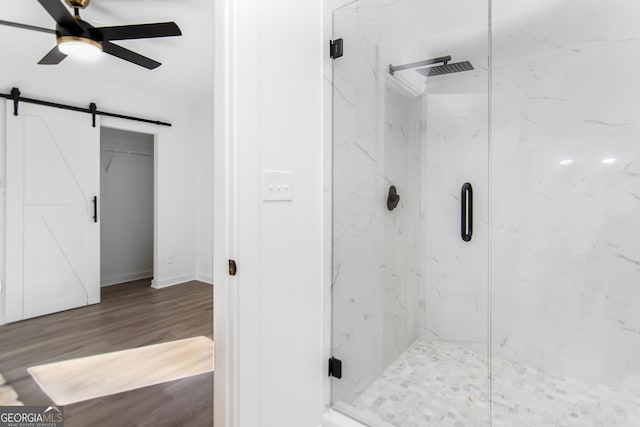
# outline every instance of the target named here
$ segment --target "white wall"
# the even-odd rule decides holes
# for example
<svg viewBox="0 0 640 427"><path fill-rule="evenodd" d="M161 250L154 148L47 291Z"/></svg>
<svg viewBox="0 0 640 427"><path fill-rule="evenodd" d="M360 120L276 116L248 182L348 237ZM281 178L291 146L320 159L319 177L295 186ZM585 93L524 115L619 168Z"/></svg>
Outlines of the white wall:
<svg viewBox="0 0 640 427"><path fill-rule="evenodd" d="M323 409L323 379L326 375L322 336L322 172L322 59L326 51L326 42L321 39L321 2L238 0L227 3L236 11L228 37L234 37L229 51L217 51L217 58L226 63L230 61L233 86L228 88L231 104L224 105L231 110L217 111L218 118L232 113L230 135L235 144L231 159L236 165L230 174L237 177L237 194L230 194L227 200L237 199L238 222L229 229L237 231L237 246L216 254L216 265L223 265L230 256L238 260L238 274L232 284L239 294L238 320L239 388L238 395L226 394L227 399L237 398L240 427L318 426ZM261 202L259 186L261 171L266 169L289 170L294 176L294 199L290 202Z"/></svg>
<svg viewBox="0 0 640 427"><path fill-rule="evenodd" d="M256 424L249 422L246 426L312 426L318 423L321 410L322 379L326 366L322 353L321 302L322 270L321 248L322 156L322 118L321 113L322 55L327 49L321 38L321 2L301 2L293 0L247 1L242 4L257 11L256 33L257 65L256 69L244 68L240 77L257 81L257 93L253 93L245 100L256 101L257 114L251 118L258 137L240 141L248 146L255 144L254 158L240 164L258 166L240 175L241 183L252 180L247 189L252 190L256 171L273 169L292 171L294 176L294 200L290 203L260 203L256 193L250 192L240 199L240 209L256 209L259 235L246 234L240 229L240 251L247 244L255 244L258 255L256 266L259 279L251 284L258 293L258 317L254 319L258 332L258 353L254 356L258 363L259 381L257 387L260 397ZM282 41L286 41L286 54L282 49Z"/></svg>
<svg viewBox="0 0 640 427"><path fill-rule="evenodd" d="M190 110L205 101L170 96L164 97L162 93L137 90L135 80L125 87L92 80L90 74L73 74L55 67L34 66L30 64L9 63L2 57L0 64L3 70L2 92L8 92L12 86L19 87L25 96L78 105L87 105L91 102L97 102L98 108L108 111L151 118L171 122L173 127L164 127L112 118L102 117L102 124L109 127L154 134L157 142L156 162L157 172L156 178L158 211L155 223L157 238L156 264L154 281L156 286L164 286L190 280L195 277L196 240L195 207L196 138L193 133ZM0 134L0 152L5 152L5 134L3 130ZM4 161L0 166L0 188L4 187ZM77 124L91 126L91 117L86 114L85 121ZM169 265L168 260L170 254L174 255L174 263ZM1 233L0 242L4 242L4 232ZM4 105L0 113L4 114Z"/></svg>
<svg viewBox="0 0 640 427"><path fill-rule="evenodd" d="M213 283L213 183L213 122L212 118L213 104L213 99L208 96L192 108L192 137L195 144L195 223L196 227L195 246L195 278L206 283Z"/></svg>
<svg viewBox="0 0 640 427"><path fill-rule="evenodd" d="M100 259L101 286L116 284L138 279L152 277L153 273L154 191L154 141L152 135L123 131L102 127L100 135L101 152L100 157Z"/></svg>

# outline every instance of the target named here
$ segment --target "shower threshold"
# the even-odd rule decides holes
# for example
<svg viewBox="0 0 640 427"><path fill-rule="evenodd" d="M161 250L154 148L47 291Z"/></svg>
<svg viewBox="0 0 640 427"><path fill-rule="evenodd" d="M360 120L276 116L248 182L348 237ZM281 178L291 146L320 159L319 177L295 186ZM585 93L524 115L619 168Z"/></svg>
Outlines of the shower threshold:
<svg viewBox="0 0 640 427"><path fill-rule="evenodd" d="M543 427L640 426L640 397L631 393L557 374L521 364L494 358L492 362L492 403L488 402L489 390L487 356L446 342L419 339L415 342L367 388L347 401L337 402L335 409L375 427L420 427L424 426L487 427L491 416L491 427Z"/></svg>

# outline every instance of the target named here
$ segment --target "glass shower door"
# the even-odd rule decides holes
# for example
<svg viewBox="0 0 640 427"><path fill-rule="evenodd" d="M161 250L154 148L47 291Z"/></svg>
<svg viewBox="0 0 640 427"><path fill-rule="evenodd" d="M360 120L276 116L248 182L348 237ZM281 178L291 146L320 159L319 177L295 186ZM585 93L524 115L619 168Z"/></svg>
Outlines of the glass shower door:
<svg viewBox="0 0 640 427"><path fill-rule="evenodd" d="M333 316L332 353L341 366L341 378L332 378L332 401L334 408L371 426L431 426L448 425L485 426L489 424L488 295L488 2L457 0L445 3L421 0L358 0L334 11L334 40L342 39L344 55L333 60Z"/></svg>

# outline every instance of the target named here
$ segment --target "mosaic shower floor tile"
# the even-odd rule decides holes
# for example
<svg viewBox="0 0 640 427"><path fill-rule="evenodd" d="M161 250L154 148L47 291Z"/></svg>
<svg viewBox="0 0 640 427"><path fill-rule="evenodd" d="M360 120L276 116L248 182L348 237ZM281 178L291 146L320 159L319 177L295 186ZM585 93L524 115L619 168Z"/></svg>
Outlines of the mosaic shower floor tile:
<svg viewBox="0 0 640 427"><path fill-rule="evenodd" d="M640 427L640 396L615 390L609 387L555 374L517 363L496 359L492 360L492 403L489 402L488 362L486 355L440 341L417 340L372 384L347 402L342 402L337 406L347 412L365 417L371 426L419 427L423 426L486 427L490 425L494 427L606 427L611 426Z"/></svg>

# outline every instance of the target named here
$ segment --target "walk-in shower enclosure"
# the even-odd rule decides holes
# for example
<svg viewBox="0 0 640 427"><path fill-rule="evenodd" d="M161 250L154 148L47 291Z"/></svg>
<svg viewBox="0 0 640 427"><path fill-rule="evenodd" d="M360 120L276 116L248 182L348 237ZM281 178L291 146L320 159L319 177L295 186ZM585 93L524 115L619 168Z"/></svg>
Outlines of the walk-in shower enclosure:
<svg viewBox="0 0 640 427"><path fill-rule="evenodd" d="M640 426L640 66L640 4L631 1L511 0L358 0L333 10L332 213L332 406L368 426Z"/></svg>

